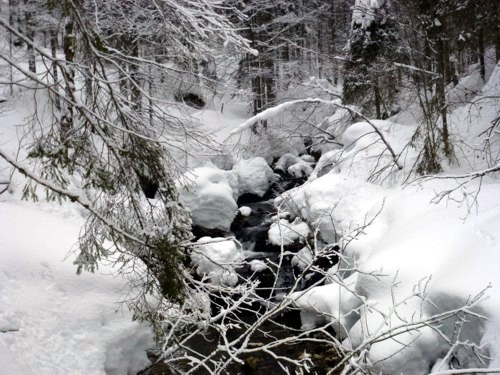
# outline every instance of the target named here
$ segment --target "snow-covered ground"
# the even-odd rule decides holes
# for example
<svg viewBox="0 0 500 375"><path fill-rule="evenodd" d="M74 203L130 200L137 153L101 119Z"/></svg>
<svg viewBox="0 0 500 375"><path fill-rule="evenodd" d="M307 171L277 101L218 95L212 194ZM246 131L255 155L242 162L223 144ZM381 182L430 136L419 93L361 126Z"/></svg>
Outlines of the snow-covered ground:
<svg viewBox="0 0 500 375"><path fill-rule="evenodd" d="M71 207L55 207L44 204L39 205L1 200L0 208L0 373L6 375L51 374L123 374L136 372L149 363L145 350L153 345L151 332L148 327L131 320L131 314L119 302L126 298L126 281L113 275L111 267L103 267L94 274L85 273L79 276L75 275L75 267L72 263L73 257L69 251L76 241L83 221L78 211Z"/></svg>
<svg viewBox="0 0 500 375"><path fill-rule="evenodd" d="M340 237L344 261L331 271L330 284L295 293L292 297L301 311L303 327L307 329L330 320L344 339L343 344L346 351L354 350L354 358L360 358L374 370L386 374L452 373L450 365L462 368L488 367L492 373L500 373L500 297L500 183L494 174L475 180L471 174L492 167L490 156L498 163L498 135L492 134L490 154L457 149L457 161L437 178L420 179L403 187L399 184L366 182L383 158L389 158L388 153L380 154L383 147L367 123L350 125L342 137L347 149L329 152L323 156L308 182L276 200L281 208L301 217L318 229L321 237L329 243ZM490 79L474 99L482 105L466 104L455 109L450 115L455 143L479 148L481 134L500 114L500 65L496 66ZM397 151L409 138L408 125L386 122L374 122ZM404 171L416 156L407 152Z"/></svg>

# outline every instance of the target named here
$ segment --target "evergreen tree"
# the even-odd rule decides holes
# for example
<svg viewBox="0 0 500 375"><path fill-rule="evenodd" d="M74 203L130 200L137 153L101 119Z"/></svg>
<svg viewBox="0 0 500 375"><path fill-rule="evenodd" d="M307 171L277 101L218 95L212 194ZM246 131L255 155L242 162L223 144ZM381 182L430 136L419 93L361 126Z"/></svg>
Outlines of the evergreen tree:
<svg viewBox="0 0 500 375"><path fill-rule="evenodd" d="M390 15L391 10L388 1L370 2L358 0L353 9L353 14L351 36L349 44L350 56L344 67L345 71L343 96L345 103L359 105L363 113L369 116L373 116L379 119L387 117L392 110L391 106L395 98L397 87L397 71L394 62L400 61L401 57L398 52L401 45L399 34L395 21Z"/></svg>

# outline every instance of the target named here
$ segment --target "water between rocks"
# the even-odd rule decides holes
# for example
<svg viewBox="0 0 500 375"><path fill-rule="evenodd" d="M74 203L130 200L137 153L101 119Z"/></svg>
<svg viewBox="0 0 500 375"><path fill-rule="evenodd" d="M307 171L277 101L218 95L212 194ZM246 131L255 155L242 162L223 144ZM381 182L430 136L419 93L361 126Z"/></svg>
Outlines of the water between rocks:
<svg viewBox="0 0 500 375"><path fill-rule="evenodd" d="M250 216L237 215L231 227L231 232L244 248L252 250L246 252L247 261L268 259L278 265L281 248L267 242L267 235L271 222L271 218L276 212L273 202L276 191L284 191L301 184L304 180L283 180L261 198L253 196L242 196L238 201L238 207L245 206L252 208ZM305 352L313 359L315 367L311 369L310 374L326 374L335 364L337 360L333 346L324 343L309 341L298 344L280 345L274 351L275 355L296 359L302 358ZM300 313L296 310L289 310L278 316L265 322L253 333L250 345L254 347L302 333L301 329ZM253 375L262 374L269 375L286 373L283 367L287 368L290 373L295 373L295 366L263 352L257 352L257 354L244 355L240 358L244 364L232 362L222 373L231 374ZM214 330L209 330L204 334L193 338L189 343L189 347L200 356L208 355L217 348L219 341L218 333ZM275 282L275 275L268 270L253 274L248 265L239 269L238 273L243 277L257 277L260 283L259 294L271 300L276 295L269 295L270 288ZM274 294L281 289L284 293L294 282L293 270L291 264L291 256L286 256L282 261L280 269L274 270L278 278ZM172 374L163 364L158 364L139 374L143 375ZM256 317L255 312L250 311L240 314L239 318L248 323L254 322ZM224 233L211 233L200 228L194 228L194 236L201 237L207 235L215 237ZM231 338L236 338L242 333L237 328L227 334ZM199 370L195 374L211 374L206 370ZM186 364L185 370L189 369Z"/></svg>

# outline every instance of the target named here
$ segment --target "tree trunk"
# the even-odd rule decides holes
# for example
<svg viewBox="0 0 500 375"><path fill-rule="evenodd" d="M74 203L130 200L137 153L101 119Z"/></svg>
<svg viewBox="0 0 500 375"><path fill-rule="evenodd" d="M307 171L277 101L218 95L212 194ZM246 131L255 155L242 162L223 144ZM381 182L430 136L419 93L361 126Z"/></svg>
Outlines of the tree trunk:
<svg viewBox="0 0 500 375"><path fill-rule="evenodd" d="M483 81L484 83L485 81L486 76L485 67L485 56L484 39L484 35L483 28L479 26L478 33L478 53L480 68L480 75Z"/></svg>
<svg viewBox="0 0 500 375"><path fill-rule="evenodd" d="M140 84L139 70L139 66L138 62L134 61L129 64L129 69L131 82L130 93L130 98L132 105L133 111L140 111L142 107L142 98ZM129 37L130 49L130 56L135 57L139 57L139 44L137 36L133 34Z"/></svg>
<svg viewBox="0 0 500 375"><path fill-rule="evenodd" d="M33 16L31 8L31 5L28 0L24 0L25 10L24 9L25 19L26 37L33 42L35 35L33 25ZM29 71L36 74L36 65L34 49L32 44L28 43L27 47L28 61Z"/></svg>
<svg viewBox="0 0 500 375"><path fill-rule="evenodd" d="M75 83L74 78L75 74L73 65L75 53L74 21L72 17L68 16L65 23L65 30L63 46L66 63L66 68L64 72L66 84L65 87L65 95L67 99L65 111L61 119L61 135L63 139L65 139L73 126L73 106L68 102L73 100L74 85Z"/></svg>
<svg viewBox="0 0 500 375"><path fill-rule="evenodd" d="M449 57L446 57L446 52L445 42L441 36L436 43L437 55L437 70L439 74L439 77L436 82L436 94L437 110L439 111L442 121L442 138L444 149L444 155L450 160L452 155L452 150L449 137L447 118L447 108L445 86L446 88L446 73L447 69L446 67Z"/></svg>
<svg viewBox="0 0 500 375"><path fill-rule="evenodd" d="M57 41L58 29L54 29L50 31L50 41L51 55L53 59L56 59L57 45L58 45ZM53 63L52 66L52 72L54 84L54 88L57 93L59 89L58 67L57 64ZM60 99L58 95L57 94L54 98L55 107L59 112L61 109Z"/></svg>
<svg viewBox="0 0 500 375"><path fill-rule="evenodd" d="M17 4L16 5L16 0L9 0L9 25L13 27L14 25L15 12ZM13 67L10 63L9 66L9 72L10 80L9 89L11 96L13 93ZM14 45L13 37L12 33L9 33L9 56L12 57L13 43Z"/></svg>
<svg viewBox="0 0 500 375"><path fill-rule="evenodd" d="M376 117L378 119L382 119L381 104L381 97L380 88L379 90L378 82L375 81L373 86L374 92L375 101Z"/></svg>

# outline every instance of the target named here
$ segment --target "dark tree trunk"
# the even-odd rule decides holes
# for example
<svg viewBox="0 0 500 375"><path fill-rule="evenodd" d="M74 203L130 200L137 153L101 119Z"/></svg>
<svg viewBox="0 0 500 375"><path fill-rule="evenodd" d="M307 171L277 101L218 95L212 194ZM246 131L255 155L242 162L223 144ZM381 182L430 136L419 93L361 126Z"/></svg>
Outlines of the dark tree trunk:
<svg viewBox="0 0 500 375"><path fill-rule="evenodd" d="M56 55L58 44L57 37L58 33L58 29L55 29L50 31L50 41L51 55L53 59L56 59ZM58 93L59 83L58 72L58 68L57 64L53 63L52 66L52 72L55 89ZM58 95L57 94L54 98L55 107L59 112L61 109L60 99Z"/></svg>
<svg viewBox="0 0 500 375"><path fill-rule="evenodd" d="M130 99L132 104L132 108L136 111L140 111L142 107L142 98L140 84L139 70L139 66L138 62L134 61L129 64L130 80L131 78ZM130 56L135 57L139 57L139 44L138 39L136 35L132 35L129 40L130 46Z"/></svg>
<svg viewBox="0 0 500 375"><path fill-rule="evenodd" d="M484 35L483 28L479 26L478 33L478 56L480 67L480 75L483 81L484 83L485 81L486 76L485 67L485 54L484 39Z"/></svg>
<svg viewBox="0 0 500 375"><path fill-rule="evenodd" d="M74 81L75 75L73 65L75 54L75 52L74 19L70 16L66 18L64 34L63 45L66 63L66 67L64 72L66 84L65 86L66 106L64 113L61 119L61 135L63 139L65 139L73 126L73 106L68 102L73 100L73 96L75 80Z"/></svg>
<svg viewBox="0 0 500 375"><path fill-rule="evenodd" d="M26 37L33 42L35 34L33 26L33 16L29 0L24 0L25 10L24 9L25 19ZM34 49L32 43L28 43L27 47L29 71L36 74L36 65Z"/></svg>

